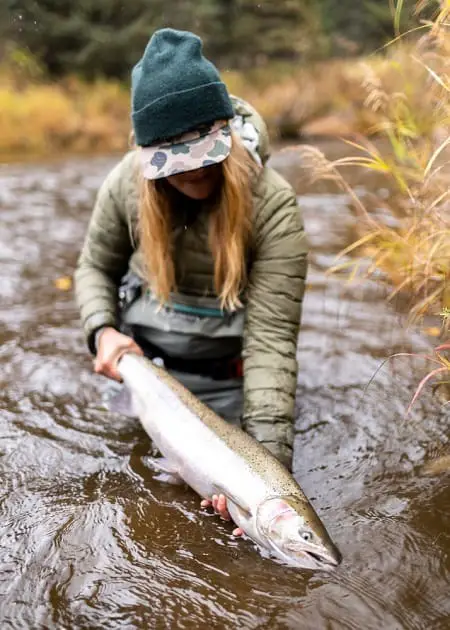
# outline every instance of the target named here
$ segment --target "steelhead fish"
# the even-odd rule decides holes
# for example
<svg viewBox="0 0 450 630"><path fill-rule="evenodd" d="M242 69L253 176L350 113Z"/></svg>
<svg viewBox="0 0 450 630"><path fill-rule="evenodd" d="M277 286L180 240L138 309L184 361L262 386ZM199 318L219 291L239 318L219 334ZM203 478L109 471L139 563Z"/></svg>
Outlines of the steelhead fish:
<svg viewBox="0 0 450 630"><path fill-rule="evenodd" d="M341 562L341 555L309 501L291 474L265 447L238 427L229 424L212 411L163 368L140 356L128 353L119 360L117 368L131 396L133 411L139 418L144 428L164 457L153 460L153 468L179 477L202 497L211 499L213 494L225 494L227 501L227 508L234 522L255 542L280 560L292 566L311 569L331 569Z"/></svg>

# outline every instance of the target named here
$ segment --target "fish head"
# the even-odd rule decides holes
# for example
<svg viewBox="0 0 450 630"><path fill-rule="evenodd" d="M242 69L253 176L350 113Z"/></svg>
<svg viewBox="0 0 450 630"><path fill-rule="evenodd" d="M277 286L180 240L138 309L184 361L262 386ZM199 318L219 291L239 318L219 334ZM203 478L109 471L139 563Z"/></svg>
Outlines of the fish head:
<svg viewBox="0 0 450 630"><path fill-rule="evenodd" d="M258 508L256 522L259 534L267 542L269 547L278 557L289 565L301 568L327 570L332 569L339 565L342 559L341 554L333 542L320 519L307 499L293 496L280 497L267 498Z"/></svg>

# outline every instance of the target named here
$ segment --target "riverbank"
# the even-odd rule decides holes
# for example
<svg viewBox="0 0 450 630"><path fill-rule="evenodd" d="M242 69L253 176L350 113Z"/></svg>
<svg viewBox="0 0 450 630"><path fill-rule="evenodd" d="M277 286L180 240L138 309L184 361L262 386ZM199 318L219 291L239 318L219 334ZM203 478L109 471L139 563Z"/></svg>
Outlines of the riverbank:
<svg viewBox="0 0 450 630"><path fill-rule="evenodd" d="M130 131L128 87L118 81L98 80L90 84L74 76L68 76L56 83L50 82L33 66L33 62L20 57L4 64L0 69L0 161L5 162L12 158L33 155L37 157L54 153L79 154L122 151L127 148ZM387 53L370 58L326 61L299 68L286 65L276 65L247 72L224 71L222 77L230 91L246 99L254 105L267 121L272 140L276 142L324 137L352 137L376 133L377 113L365 105L370 95L375 77L391 86L399 79L395 75L399 66L410 72L396 54Z"/></svg>

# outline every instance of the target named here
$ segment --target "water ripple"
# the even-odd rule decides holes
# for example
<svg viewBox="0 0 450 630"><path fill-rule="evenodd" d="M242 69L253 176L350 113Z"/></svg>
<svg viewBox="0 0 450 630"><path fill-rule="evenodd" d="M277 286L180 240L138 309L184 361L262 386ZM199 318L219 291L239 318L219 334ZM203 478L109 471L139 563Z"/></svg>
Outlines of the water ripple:
<svg viewBox="0 0 450 630"><path fill-rule="evenodd" d="M371 281L353 287L326 273L336 254L353 234L354 220L345 197L322 190L322 194L305 193L300 197L312 251L298 355L300 366L297 402L294 472L344 554L344 563L333 574L300 572L263 557L250 541L233 539L232 526L201 510L198 497L191 490L158 483L144 464L150 442L138 422L107 412L101 401L111 385L92 373L92 361L85 349L72 292L57 291L53 281L61 275L71 275L98 186L114 161L111 157L0 168L1 229L0 310L0 628L91 628L113 630L149 628L220 628L320 630L407 630L447 630L450 617L450 500L447 476L427 477L419 472L435 448L448 442L450 423L448 410L426 393L408 417L404 415L423 365L417 360L394 360L379 368L391 352L422 351L428 343L414 331L402 327L401 315L385 304L385 290ZM285 155L273 160L291 171L299 168Z"/></svg>

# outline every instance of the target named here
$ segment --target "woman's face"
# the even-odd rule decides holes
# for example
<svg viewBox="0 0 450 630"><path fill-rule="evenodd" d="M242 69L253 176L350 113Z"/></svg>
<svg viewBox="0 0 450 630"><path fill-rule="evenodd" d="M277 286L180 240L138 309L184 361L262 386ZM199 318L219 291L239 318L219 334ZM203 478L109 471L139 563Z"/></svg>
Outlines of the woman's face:
<svg viewBox="0 0 450 630"><path fill-rule="evenodd" d="M214 193L219 183L221 176L221 164L209 166L183 173L167 177L167 181L177 190L181 193L195 200L202 200L206 199Z"/></svg>

